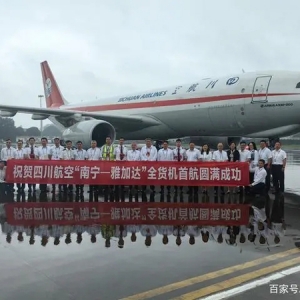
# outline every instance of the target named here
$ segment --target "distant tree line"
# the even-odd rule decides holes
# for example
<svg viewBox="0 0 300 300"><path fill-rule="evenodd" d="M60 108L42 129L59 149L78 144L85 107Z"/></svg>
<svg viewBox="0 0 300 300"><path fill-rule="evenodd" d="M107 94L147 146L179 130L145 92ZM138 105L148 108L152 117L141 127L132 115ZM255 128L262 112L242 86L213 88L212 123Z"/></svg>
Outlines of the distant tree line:
<svg viewBox="0 0 300 300"><path fill-rule="evenodd" d="M0 117L0 140L5 140L9 138L13 141L15 141L18 136L41 136L41 133L38 127L31 127L25 130L22 126L16 128L14 120L11 118L4 118ZM54 125L49 125L43 129L42 136L52 137L53 136L61 136L61 133L59 129Z"/></svg>

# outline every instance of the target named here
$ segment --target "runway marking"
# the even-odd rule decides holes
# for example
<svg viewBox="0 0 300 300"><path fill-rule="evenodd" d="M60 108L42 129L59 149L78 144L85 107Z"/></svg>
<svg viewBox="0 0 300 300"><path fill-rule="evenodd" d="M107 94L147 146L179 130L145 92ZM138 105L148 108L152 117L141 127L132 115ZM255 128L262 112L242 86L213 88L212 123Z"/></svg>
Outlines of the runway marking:
<svg viewBox="0 0 300 300"><path fill-rule="evenodd" d="M203 299L203 297L225 290L231 287L237 286L245 282L250 281L253 279L258 278L271 273L277 271L287 268L300 263L300 257L292 259L267 267L256 270L227 280L211 285L193 292L187 293L179 297L174 298L171 300L190 300Z"/></svg>
<svg viewBox="0 0 300 300"><path fill-rule="evenodd" d="M127 297L121 300L142 300L147 299L161 295L172 291L190 286L199 283L233 273L237 271L243 270L249 268L271 261L289 256L293 254L300 253L300 251L297 247L293 249L271 255L262 257L249 262L244 263L226 268L212 272L202 275L194 277L181 281L170 284L157 288L144 292Z"/></svg>
<svg viewBox="0 0 300 300"><path fill-rule="evenodd" d="M244 292L269 283L275 280L277 280L296 273L300 272L300 266L298 266L282 271L280 271L276 273L261 279L258 279L249 283L217 294L203 298L200 299L204 300L219 300L234 296L235 296Z"/></svg>

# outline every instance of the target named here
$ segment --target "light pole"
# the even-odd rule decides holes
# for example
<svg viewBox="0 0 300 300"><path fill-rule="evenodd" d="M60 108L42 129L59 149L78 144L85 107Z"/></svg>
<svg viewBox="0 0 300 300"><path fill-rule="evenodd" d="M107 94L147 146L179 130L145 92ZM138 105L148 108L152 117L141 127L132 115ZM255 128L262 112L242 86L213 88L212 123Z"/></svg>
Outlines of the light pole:
<svg viewBox="0 0 300 300"><path fill-rule="evenodd" d="M42 139L43 122L43 120L40 120L40 133ZM42 95L38 95L38 97L40 101L40 108L42 108L42 100L44 96Z"/></svg>

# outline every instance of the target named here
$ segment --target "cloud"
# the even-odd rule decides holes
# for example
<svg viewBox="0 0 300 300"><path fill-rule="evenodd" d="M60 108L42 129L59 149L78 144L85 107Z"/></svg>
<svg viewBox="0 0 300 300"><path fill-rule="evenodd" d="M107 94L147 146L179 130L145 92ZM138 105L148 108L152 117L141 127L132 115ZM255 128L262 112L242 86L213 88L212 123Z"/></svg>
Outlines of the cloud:
<svg viewBox="0 0 300 300"><path fill-rule="evenodd" d="M1 4L0 53L0 70L1 78L0 83L1 103L12 103L16 105L39 106L37 95L42 93L43 89L39 63L47 59L66 99L71 102L89 101L105 97L126 95L145 90L190 82L207 77L215 77L223 75L240 73L242 68L247 71L277 69L300 70L298 33L300 29L298 18L300 3L296 2L284 3L277 1L226 1L218 0L207 2L194 0L178 1L165 0L139 1L100 1L92 0L87 3L78 0L70 1L61 1L55 0L48 2L33 0L25 5L16 6L15 1L6 1ZM39 125L27 116L19 115L15 117L16 124L26 127Z"/></svg>

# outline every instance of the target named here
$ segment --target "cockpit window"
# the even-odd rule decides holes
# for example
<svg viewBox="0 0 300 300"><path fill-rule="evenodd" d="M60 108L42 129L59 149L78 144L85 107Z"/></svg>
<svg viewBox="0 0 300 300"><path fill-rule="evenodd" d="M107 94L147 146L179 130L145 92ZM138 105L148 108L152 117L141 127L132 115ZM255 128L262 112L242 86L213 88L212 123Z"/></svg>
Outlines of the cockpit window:
<svg viewBox="0 0 300 300"><path fill-rule="evenodd" d="M300 82L298 82L296 86L296 88L300 88Z"/></svg>

